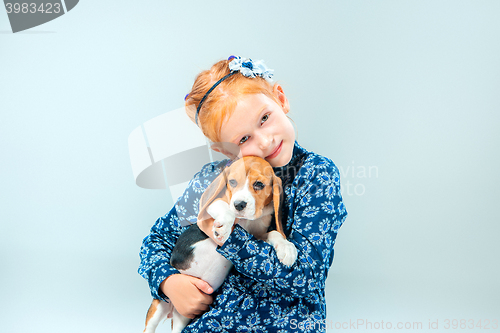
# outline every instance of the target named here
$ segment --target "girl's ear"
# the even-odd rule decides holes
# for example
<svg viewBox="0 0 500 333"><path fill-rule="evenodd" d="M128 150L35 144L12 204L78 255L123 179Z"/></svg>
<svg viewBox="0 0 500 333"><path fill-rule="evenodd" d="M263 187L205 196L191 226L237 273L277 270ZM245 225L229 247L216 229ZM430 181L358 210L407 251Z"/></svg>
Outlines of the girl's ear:
<svg viewBox="0 0 500 333"><path fill-rule="evenodd" d="M273 92L278 98L285 113L285 114L289 112L289 103L287 98L285 94L281 85L277 83L275 83L273 87Z"/></svg>

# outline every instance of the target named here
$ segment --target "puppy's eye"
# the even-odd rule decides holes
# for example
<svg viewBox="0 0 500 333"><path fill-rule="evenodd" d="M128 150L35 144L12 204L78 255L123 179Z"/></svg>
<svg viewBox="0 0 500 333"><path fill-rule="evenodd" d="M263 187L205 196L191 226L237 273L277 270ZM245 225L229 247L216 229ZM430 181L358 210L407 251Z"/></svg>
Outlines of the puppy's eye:
<svg viewBox="0 0 500 333"><path fill-rule="evenodd" d="M231 179L230 181L229 179L229 185L230 183L231 187L236 187L237 185L237 181L235 179Z"/></svg>
<svg viewBox="0 0 500 333"><path fill-rule="evenodd" d="M257 190L262 190L265 186L265 184L259 181L256 181L253 185L254 190L259 191Z"/></svg>

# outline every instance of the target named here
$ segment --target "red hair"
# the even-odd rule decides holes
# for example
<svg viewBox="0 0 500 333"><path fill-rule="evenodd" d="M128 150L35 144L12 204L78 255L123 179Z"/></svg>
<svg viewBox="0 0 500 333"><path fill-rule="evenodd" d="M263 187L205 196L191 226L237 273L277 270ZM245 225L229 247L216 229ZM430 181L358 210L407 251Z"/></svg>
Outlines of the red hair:
<svg viewBox="0 0 500 333"><path fill-rule="evenodd" d="M223 123L231 116L239 100L246 95L262 93L275 101L279 104L280 103L273 91L273 86L262 77L249 78L244 76L238 71L220 83L205 99L198 115L198 124L206 137L213 142L221 142L220 134ZM208 70L202 71L196 78L191 90L185 100L185 106L186 112L192 121L195 122L196 109L208 90L219 80L230 73L229 64L230 60L223 60L216 63Z"/></svg>

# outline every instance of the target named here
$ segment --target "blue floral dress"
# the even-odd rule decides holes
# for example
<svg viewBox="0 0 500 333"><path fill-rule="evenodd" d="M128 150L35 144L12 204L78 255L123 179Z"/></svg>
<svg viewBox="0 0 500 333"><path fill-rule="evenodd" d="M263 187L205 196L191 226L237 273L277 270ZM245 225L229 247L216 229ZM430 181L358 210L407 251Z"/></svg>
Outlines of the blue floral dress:
<svg viewBox="0 0 500 333"><path fill-rule="evenodd" d="M218 291L213 292L214 301L207 312L190 323L183 332L311 332L326 331L325 281L334 256L334 245L337 234L347 215L340 191L340 177L337 167L330 159L306 150L295 141L292 159L288 164L282 167L273 168L277 176L281 178L284 192L281 216L285 234L298 250L298 259L290 268L281 264L272 246L265 242L257 239L237 225L223 246L218 246L217 251L235 265ZM169 213L157 220L149 235L144 239L140 253L141 261L139 272L149 283L153 297L169 301L159 288L161 282L172 274L180 273L169 264L172 249L178 237L191 223L195 223L201 195L207 186L218 176L229 160L207 164L194 176L184 194L176 203Z"/></svg>

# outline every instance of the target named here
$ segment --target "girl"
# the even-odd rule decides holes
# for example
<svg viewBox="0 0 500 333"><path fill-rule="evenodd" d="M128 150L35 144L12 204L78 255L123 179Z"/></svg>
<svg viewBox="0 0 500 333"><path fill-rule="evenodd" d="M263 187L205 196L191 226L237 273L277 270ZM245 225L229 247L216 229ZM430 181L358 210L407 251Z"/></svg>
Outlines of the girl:
<svg viewBox="0 0 500 333"><path fill-rule="evenodd" d="M222 143L215 149L231 157L252 155L264 158L271 164L276 175L281 178L284 195L281 214L284 231L288 239L297 247L298 259L290 268L281 264L272 246L254 237L237 225L227 240L216 249L235 265L222 285L216 292L205 281L180 273L170 265L170 255L178 237L190 223L196 223L200 198L204 190L220 173L229 160L207 164L194 176L185 192L168 214L158 219L143 243L140 254L141 262L139 273L148 281L154 298L171 301L181 315L194 319L184 332L308 332L326 331L325 283L328 271L333 261L333 248L338 230L347 216L340 192L340 179L338 170L332 160L302 148L295 139L294 129L286 115L289 111L289 104L280 84L270 84L272 73L262 62L232 56L227 60L219 61L209 70L201 72L197 77L191 91L185 98L186 111L211 142ZM200 224L200 228L213 238L211 225ZM238 147L239 153L227 148Z"/></svg>

